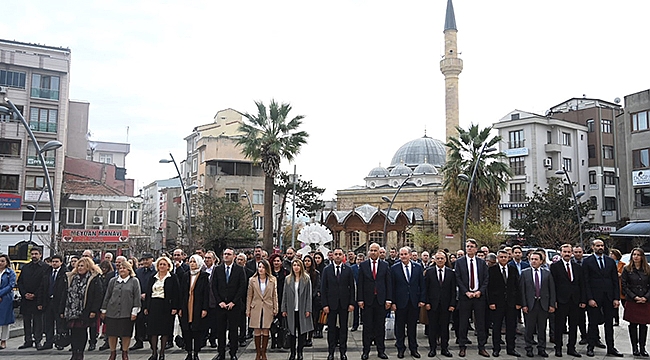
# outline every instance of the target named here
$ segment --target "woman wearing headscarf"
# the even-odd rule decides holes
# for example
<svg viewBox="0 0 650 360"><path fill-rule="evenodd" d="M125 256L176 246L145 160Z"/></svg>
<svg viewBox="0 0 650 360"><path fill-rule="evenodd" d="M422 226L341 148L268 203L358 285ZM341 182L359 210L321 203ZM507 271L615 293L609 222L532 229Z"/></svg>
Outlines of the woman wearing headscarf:
<svg viewBox="0 0 650 360"><path fill-rule="evenodd" d="M152 354L148 360L164 360L165 356L164 352L167 341L172 335L175 316L180 308L179 285L176 275L171 273L172 263L170 259L166 257L160 257L156 260L155 267L157 271L150 280L148 287L145 291L145 298L143 306L144 315L147 315L147 335L149 335ZM161 337L161 345L159 353L158 351L158 338Z"/></svg>
<svg viewBox="0 0 650 360"><path fill-rule="evenodd" d="M283 297L281 309L282 315L287 318L288 327L291 334L291 352L288 360L295 360L297 351L297 360L303 360L303 350L305 343L307 333L313 330L312 313L312 288L309 276L305 272L304 266L301 260L295 259L291 262L291 273L286 277L285 281ZM296 347L296 338L298 338L297 350Z"/></svg>
<svg viewBox="0 0 650 360"><path fill-rule="evenodd" d="M0 257L0 350L5 349L6 347L6 342L9 337L9 325L14 323L15 319L13 305L13 289L16 285L16 275L14 271L11 267L11 262L9 256L3 253Z"/></svg>
<svg viewBox="0 0 650 360"><path fill-rule="evenodd" d="M205 266L203 258L198 254L194 254L188 259L189 270L181 275L180 284L181 306L179 313L181 327L187 353L185 360L199 360L198 354L200 351L205 332L208 330L208 317L210 286L208 273L200 271Z"/></svg>
<svg viewBox="0 0 650 360"><path fill-rule="evenodd" d="M645 347L647 338L648 326L650 322L650 288L650 267L645 256L644 251L640 248L632 249L630 261L625 267L621 277L622 288L626 298L623 319L629 322L628 330L634 356L650 357Z"/></svg>
<svg viewBox="0 0 650 360"><path fill-rule="evenodd" d="M128 261L123 261L117 265L118 275L109 280L101 309L101 316L106 326L106 331L105 335L108 339L108 343L110 350L109 360L116 360L118 338L120 338L122 351L121 356L122 360L128 360L128 351L134 326L134 322L141 307L141 290L139 281L136 277L131 265Z"/></svg>
<svg viewBox="0 0 650 360"><path fill-rule="evenodd" d="M266 352L269 338L269 332L274 316L278 314L278 308L277 281L275 276L271 275L271 267L267 260L261 260L258 264L256 273L250 278L247 292L246 315L249 319L249 327L254 329L254 335L256 351L256 360L267 360Z"/></svg>
<svg viewBox="0 0 650 360"><path fill-rule="evenodd" d="M67 274L68 278L68 291L64 306L62 310L61 317L66 320L68 329L70 330L71 346L73 354L71 360L83 360L84 356L84 349L88 340L88 326L95 326L102 302L103 298L103 293L100 275L101 271L91 258L85 257L81 257L76 263L75 268Z"/></svg>

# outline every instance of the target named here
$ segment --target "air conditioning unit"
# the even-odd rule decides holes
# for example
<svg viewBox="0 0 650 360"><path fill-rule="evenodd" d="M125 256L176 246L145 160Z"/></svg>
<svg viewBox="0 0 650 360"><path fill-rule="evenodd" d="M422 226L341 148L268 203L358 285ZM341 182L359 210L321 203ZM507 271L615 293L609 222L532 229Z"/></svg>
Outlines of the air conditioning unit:
<svg viewBox="0 0 650 360"><path fill-rule="evenodd" d="M549 170L552 166L552 159L548 158L545 158L543 162L544 163L544 167L549 168Z"/></svg>
<svg viewBox="0 0 650 360"><path fill-rule="evenodd" d="M103 217L101 216L94 216L93 219L93 224L103 224Z"/></svg>

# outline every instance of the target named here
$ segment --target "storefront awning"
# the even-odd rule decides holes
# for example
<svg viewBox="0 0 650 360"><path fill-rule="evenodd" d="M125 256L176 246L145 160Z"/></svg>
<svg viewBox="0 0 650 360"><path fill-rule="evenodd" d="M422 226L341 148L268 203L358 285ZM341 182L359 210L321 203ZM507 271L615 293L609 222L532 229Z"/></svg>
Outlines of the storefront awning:
<svg viewBox="0 0 650 360"><path fill-rule="evenodd" d="M646 221L642 222L633 222L628 224L622 228L617 231L610 234L613 237L626 237L628 238L633 237L650 238L650 221Z"/></svg>

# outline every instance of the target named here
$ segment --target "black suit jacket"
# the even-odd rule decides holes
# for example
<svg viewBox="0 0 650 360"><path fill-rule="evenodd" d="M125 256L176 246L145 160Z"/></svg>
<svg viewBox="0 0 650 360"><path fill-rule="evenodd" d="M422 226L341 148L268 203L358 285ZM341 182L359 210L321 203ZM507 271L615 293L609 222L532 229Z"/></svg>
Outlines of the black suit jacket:
<svg viewBox="0 0 650 360"><path fill-rule="evenodd" d="M42 261L31 262L23 266L21 273L17 281L17 286L22 297L20 314L28 313L27 314L37 311L37 306L41 306L44 305L43 282L43 278L49 267L50 266ZM34 300L28 300L24 297L27 293L31 293L35 295Z"/></svg>
<svg viewBox="0 0 650 360"><path fill-rule="evenodd" d="M560 260L550 265L550 270L553 277L556 290L556 301L560 304L565 304L572 302L575 304L586 303L585 287L581 266L571 261L569 262L573 278L573 282L570 281L569 276L566 270L564 261Z"/></svg>
<svg viewBox="0 0 650 360"><path fill-rule="evenodd" d="M176 275L171 273L170 272L171 276L164 280L164 298L165 302L169 309L180 309L180 296L179 283L178 279ZM149 309L151 304L152 289L157 279L155 277L156 273L154 273L149 280L147 284L147 288L144 289L145 297L143 304L143 309Z"/></svg>
<svg viewBox="0 0 650 360"><path fill-rule="evenodd" d="M613 302L613 300L620 300L620 290L617 266L614 260L607 256L603 256L605 266L602 270L598 264L596 255L592 255L583 260L582 271L585 279L586 297L587 300L595 300L597 303L605 301Z"/></svg>
<svg viewBox="0 0 650 360"><path fill-rule="evenodd" d="M47 307L53 306L58 309L65 305L67 294L68 282L67 284L66 268L62 265L58 270L57 276L54 280L53 294L50 294L50 288L52 281L52 276L53 268L49 267L45 272L42 283L42 292L44 300L43 305Z"/></svg>
<svg viewBox="0 0 650 360"><path fill-rule="evenodd" d="M442 285L439 283L438 276L438 267L434 265L426 270L424 284L425 282L426 296L425 303L431 306L431 311L436 311L440 308L446 311L451 306L456 308L457 300L457 292L455 275L453 270L447 267L444 267L444 277Z"/></svg>
<svg viewBox="0 0 650 360"><path fill-rule="evenodd" d="M239 308L242 312L244 309L244 302L248 285L248 281L243 267L233 262L230 269L230 277L228 282L226 282L225 263L218 266L213 270L212 283L212 288L217 306L222 302L227 304L231 302L235 303L235 308Z"/></svg>
<svg viewBox="0 0 650 360"><path fill-rule="evenodd" d="M355 286L353 273L351 268L346 264L341 263L341 272L339 277L337 278L335 274L335 264L333 263L324 268L321 277L321 303L323 307L329 306L330 310L337 311L339 308L344 309L350 305L355 306Z"/></svg>
<svg viewBox="0 0 650 360"><path fill-rule="evenodd" d="M391 268L392 279L393 283L393 303L398 309L406 307L409 302L417 309L419 301L420 302L424 303L426 298L424 280L424 272L422 266L413 261L410 262L411 268L410 281L407 281L404 271L404 266L401 261L395 263Z"/></svg>
<svg viewBox="0 0 650 360"><path fill-rule="evenodd" d="M467 299L465 294L469 291L470 279L468 268L468 260L467 256L461 256L454 264L456 278L460 299ZM474 259L474 263L477 268L477 270L479 285L478 292L480 290L482 298L487 292L489 275L488 274L488 267L485 261L475 256Z"/></svg>
<svg viewBox="0 0 650 360"><path fill-rule="evenodd" d="M376 295L378 303L383 306L386 301L391 301L392 295L392 279L387 261L377 260L376 280L373 276L372 269L372 260L369 259L359 264L357 288L357 301L369 302L368 304L364 304L364 306L369 306Z"/></svg>
<svg viewBox="0 0 650 360"><path fill-rule="evenodd" d="M504 281L502 273L502 266L499 264L489 268L488 272L489 276L488 290L487 294L488 298L488 304L492 305L492 304L496 305L497 309L506 307L511 309L516 307L516 305L521 305L521 297L519 283L519 274L518 270L515 266L508 263L507 266L508 275L507 279L507 283Z"/></svg>

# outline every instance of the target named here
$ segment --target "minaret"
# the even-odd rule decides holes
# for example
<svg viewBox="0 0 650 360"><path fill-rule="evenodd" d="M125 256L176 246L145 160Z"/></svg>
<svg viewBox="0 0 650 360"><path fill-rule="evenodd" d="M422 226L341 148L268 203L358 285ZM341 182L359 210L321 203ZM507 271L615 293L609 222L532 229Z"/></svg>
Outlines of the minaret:
<svg viewBox="0 0 650 360"><path fill-rule="evenodd" d="M445 96L446 118L446 139L457 136L458 134L456 128L459 124L459 111L458 88L459 75L463 68L463 61L458 57L457 50L457 32L456 23L452 0L448 0L447 5L444 31L445 47L445 53L440 63L440 69L445 78Z"/></svg>

